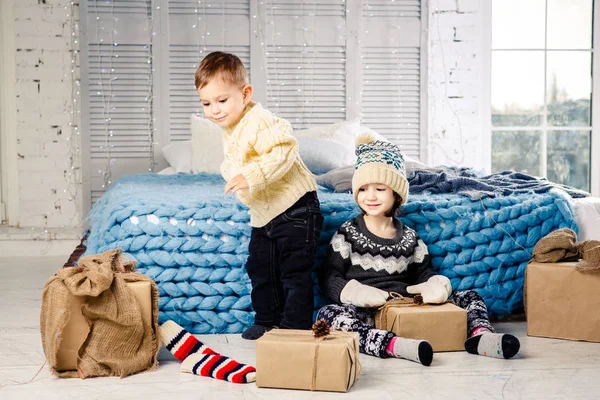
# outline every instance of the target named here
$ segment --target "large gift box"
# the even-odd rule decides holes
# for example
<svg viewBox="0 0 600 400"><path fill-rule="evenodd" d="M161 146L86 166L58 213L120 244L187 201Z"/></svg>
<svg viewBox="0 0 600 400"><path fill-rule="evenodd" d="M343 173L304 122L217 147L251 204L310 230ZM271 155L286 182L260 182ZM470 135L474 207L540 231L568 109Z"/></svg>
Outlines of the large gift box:
<svg viewBox="0 0 600 400"><path fill-rule="evenodd" d="M70 318L63 331L59 349L57 354L56 367L56 371L64 371L77 370L77 359L79 350L88 336L90 329L87 322L81 312L82 298L78 296L72 296L69 302ZM142 315L142 320L146 329L152 330L152 300L151 283L147 281L136 281L132 282L127 282L127 286L131 289L139 305Z"/></svg>
<svg viewBox="0 0 600 400"><path fill-rule="evenodd" d="M450 302L439 305L415 304L411 298L390 300L375 315L375 328L391 331L400 337L427 340L431 345L434 352L455 351L464 350L464 346L467 336L467 320L466 311Z"/></svg>
<svg viewBox="0 0 600 400"><path fill-rule="evenodd" d="M312 331L275 329L262 336L256 343L256 365L257 375L256 386L261 387L329 391L346 392L355 383L361 371L361 367L358 357L359 350L358 333L333 331L329 334L320 338L315 338Z"/></svg>
<svg viewBox="0 0 600 400"><path fill-rule="evenodd" d="M526 268L525 296L527 323L527 335L534 336L600 342L600 273L575 271L576 262L545 263L532 262Z"/></svg>

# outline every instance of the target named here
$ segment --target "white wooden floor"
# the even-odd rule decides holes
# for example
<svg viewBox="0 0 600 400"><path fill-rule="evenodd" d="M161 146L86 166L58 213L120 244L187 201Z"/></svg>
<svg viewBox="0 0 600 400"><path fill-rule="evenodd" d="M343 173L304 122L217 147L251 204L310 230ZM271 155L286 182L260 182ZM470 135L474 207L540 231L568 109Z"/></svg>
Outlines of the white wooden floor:
<svg viewBox="0 0 600 400"><path fill-rule="evenodd" d="M355 386L346 394L318 392L260 389L253 384L240 385L179 373L179 363L163 350L160 356L160 366L156 371L124 378L60 379L52 376L46 366L36 375L44 361L39 332L39 312L43 283L68 259L67 255L61 257L36 257L0 258L0 399L69 399L73 398L94 399L220 399L327 399L334 398L355 399L534 399L600 399L600 344L527 337L525 322L496 323L497 331L514 333L521 341L521 353L511 360L501 360L471 355L464 352L435 354L432 366L425 367L409 361L394 359L383 360L360 354L363 372ZM239 335L207 335L199 337L216 350L244 362L255 363L255 343L241 339Z"/></svg>

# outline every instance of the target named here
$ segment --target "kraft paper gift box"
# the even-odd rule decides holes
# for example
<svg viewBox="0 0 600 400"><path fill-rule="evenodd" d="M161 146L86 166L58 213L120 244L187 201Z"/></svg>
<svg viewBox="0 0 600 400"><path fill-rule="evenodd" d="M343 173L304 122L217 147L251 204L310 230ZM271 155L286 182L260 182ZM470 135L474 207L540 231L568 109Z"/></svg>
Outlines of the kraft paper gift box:
<svg viewBox="0 0 600 400"><path fill-rule="evenodd" d="M358 358L359 348L358 333L333 331L327 336L320 338L315 338L311 330L295 330L273 329L256 341L256 365L257 375L256 386L261 387L346 392L356 382L361 371L361 365Z"/></svg>
<svg viewBox="0 0 600 400"><path fill-rule="evenodd" d="M596 342L600 342L600 273L586 273L575 270L576 262L545 263L531 262L526 268L525 289L525 307L527 319L527 335L534 336Z"/></svg>
<svg viewBox="0 0 600 400"><path fill-rule="evenodd" d="M70 313L71 316L63 331L63 335L57 355L57 360L56 371L64 371L77 370L77 360L78 352L87 337L89 333L90 329L86 321L81 312L82 298L74 295L69 303ZM142 320L147 329L152 330L152 305L151 282L138 281L136 282L127 282L128 287L132 290L139 304L142 315Z"/></svg>
<svg viewBox="0 0 600 400"><path fill-rule="evenodd" d="M466 311L449 302L440 305L414 304L412 299L407 298L400 300L393 300L385 305L375 315L375 328L391 331L400 337L427 340L431 345L434 352L455 351L464 350L464 346L467 336L467 320Z"/></svg>

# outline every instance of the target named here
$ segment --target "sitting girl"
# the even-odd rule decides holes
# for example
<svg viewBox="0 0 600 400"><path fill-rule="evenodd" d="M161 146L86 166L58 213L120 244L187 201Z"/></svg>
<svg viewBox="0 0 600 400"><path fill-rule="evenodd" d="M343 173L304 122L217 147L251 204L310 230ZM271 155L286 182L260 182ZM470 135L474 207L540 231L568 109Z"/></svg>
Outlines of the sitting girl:
<svg viewBox="0 0 600 400"><path fill-rule="evenodd" d="M406 226L395 217L400 207L408 197L408 182L405 176L404 160L399 148L391 143L376 140L368 132L358 137L356 153L358 157L352 185L355 200L364 213L344 223L332 238L327 257L320 271L320 284L323 291L335 304L322 307L316 319L324 319L336 330L359 332L360 338L360 352L382 358L395 357L416 361L426 366L430 365L433 357L432 347L427 341L402 338L391 332L374 328L373 315L390 297L390 292L396 292L404 296L421 294L424 302L432 304L443 303L451 296L456 305L467 311L467 328L468 338L465 343L465 349L468 353L508 359L516 355L521 344L514 335L496 333L489 320L485 303L477 292L470 290L452 293L451 283L447 277L436 274L432 266L427 247L414 230Z"/></svg>

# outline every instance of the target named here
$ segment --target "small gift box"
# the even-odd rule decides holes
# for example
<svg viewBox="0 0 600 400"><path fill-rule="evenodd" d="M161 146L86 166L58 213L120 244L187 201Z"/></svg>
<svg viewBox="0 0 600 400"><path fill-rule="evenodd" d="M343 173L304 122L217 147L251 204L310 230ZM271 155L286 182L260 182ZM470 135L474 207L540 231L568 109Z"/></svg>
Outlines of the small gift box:
<svg viewBox="0 0 600 400"><path fill-rule="evenodd" d="M312 331L306 330L294 330L274 329L262 336L256 343L256 361L257 375L256 386L261 387L346 392L356 382L361 371L361 367L358 357L359 350L358 333L333 331L323 337L315 337Z"/></svg>
<svg viewBox="0 0 600 400"><path fill-rule="evenodd" d="M458 351L464 350L464 346L467 336L467 322L466 311L460 308L450 301L440 305L419 304L414 302L412 298L398 298L388 301L375 315L375 328L391 331L400 337L427 340L435 352Z"/></svg>

